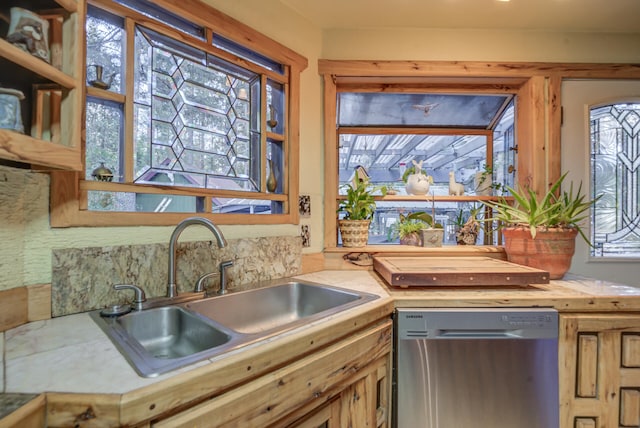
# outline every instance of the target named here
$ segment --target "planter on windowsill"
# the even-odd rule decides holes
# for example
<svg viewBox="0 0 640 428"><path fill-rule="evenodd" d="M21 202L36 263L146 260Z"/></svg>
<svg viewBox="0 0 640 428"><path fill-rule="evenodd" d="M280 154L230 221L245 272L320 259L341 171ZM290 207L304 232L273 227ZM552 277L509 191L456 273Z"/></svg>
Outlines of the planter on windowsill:
<svg viewBox="0 0 640 428"><path fill-rule="evenodd" d="M444 228L427 228L421 230L422 238L422 247L442 247L444 235Z"/></svg>

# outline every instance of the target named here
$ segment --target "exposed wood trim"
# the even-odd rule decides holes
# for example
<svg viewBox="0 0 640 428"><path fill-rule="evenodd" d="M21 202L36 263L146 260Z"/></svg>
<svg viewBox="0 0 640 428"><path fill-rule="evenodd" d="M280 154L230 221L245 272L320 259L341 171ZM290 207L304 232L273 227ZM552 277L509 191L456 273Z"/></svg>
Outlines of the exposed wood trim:
<svg viewBox="0 0 640 428"><path fill-rule="evenodd" d="M50 319L51 317L51 284L38 284L27 286L28 302L28 313L27 317L29 322Z"/></svg>
<svg viewBox="0 0 640 428"><path fill-rule="evenodd" d="M640 78L640 64L570 63L525 62L438 61L382 61L360 60L335 60L319 59L318 64L319 75L329 74L339 76L417 76L440 77L511 77L554 76L582 78Z"/></svg>
<svg viewBox="0 0 640 428"><path fill-rule="evenodd" d="M374 134L381 135L407 134L426 135L476 135L487 136L492 135L493 131L484 129L475 129L471 128L467 129L455 128L441 128L419 127L412 128L406 127L338 127L338 134L357 134L370 135Z"/></svg>
<svg viewBox="0 0 640 428"><path fill-rule="evenodd" d="M0 157L4 159L8 159L20 162L33 163L37 164L46 168L48 167L65 170L78 170L82 169L82 165L79 159L79 146L73 147L32 138L27 135L4 129L0 129Z"/></svg>
<svg viewBox="0 0 640 428"><path fill-rule="evenodd" d="M338 145L336 128L337 108L337 96L335 80L329 75L323 75L324 86L323 99L324 105L324 162L325 166L324 195L325 200L324 207L324 246L330 245L332 246L337 243L337 230L336 199L338 191Z"/></svg>
<svg viewBox="0 0 640 428"><path fill-rule="evenodd" d="M516 127L518 147L517 176L519 185L534 190L538 195L546 193L547 187L546 154L547 136L545 122L546 111L545 104L546 78L539 76L531 78L527 84L523 86L517 97Z"/></svg>
<svg viewBox="0 0 640 428"><path fill-rule="evenodd" d="M548 115L548 133L547 158L548 184L549 186L556 182L562 174L561 167L561 138L562 116L562 102L561 98L562 78L555 76L548 78L548 99L547 103Z"/></svg>
<svg viewBox="0 0 640 428"><path fill-rule="evenodd" d="M348 84L339 84L338 88L338 92L360 92L383 93L419 93L423 92L434 93L442 93L451 94L462 93L466 94L470 92L476 93L497 94L509 94L517 92L522 83L513 86L505 85L464 84L459 84L455 85L442 83L442 84L431 83L417 84L413 83L409 84L398 84L350 83Z"/></svg>
<svg viewBox="0 0 640 428"><path fill-rule="evenodd" d="M26 287L22 286L16 288L0 291L0 332L5 331L28 322L28 295Z"/></svg>
<svg viewBox="0 0 640 428"><path fill-rule="evenodd" d="M300 274L305 274L324 270L324 253L310 253L308 254L302 254L301 270Z"/></svg>
<svg viewBox="0 0 640 428"><path fill-rule="evenodd" d="M154 213L120 212L77 211L63 209L60 213L52 213L51 227L85 227L130 226L173 226L188 217L195 215L194 213ZM219 214L197 213L198 216L208 218L217 224L232 225L264 225L287 224L295 224L290 214L274 214L266 215L244 214Z"/></svg>
<svg viewBox="0 0 640 428"><path fill-rule="evenodd" d="M351 86L378 86L380 85L394 87L413 87L432 86L437 88L442 87L449 86L453 88L468 86L482 88L492 88L496 90L513 88L515 89L526 83L528 77L486 77L466 76L462 77L444 76L414 76L410 75L404 76L349 76L335 75L335 82L339 89Z"/></svg>
<svg viewBox="0 0 640 428"><path fill-rule="evenodd" d="M95 97L101 99L115 102L120 103L125 103L126 99L126 96L122 94L107 90L96 88L92 86L87 86L86 89L87 96Z"/></svg>
<svg viewBox="0 0 640 428"><path fill-rule="evenodd" d="M124 165L122 173L124 182L134 182L134 176L134 130L134 85L129 83L125 83L125 88L124 118L123 130L124 134L124 139L123 156L127 161L123 162ZM126 72L127 79L132 79L135 74L135 37L125 37L125 51L126 59L124 64ZM126 18L124 23L126 34L135 34L135 23L131 18ZM153 135L152 131L149 132Z"/></svg>
<svg viewBox="0 0 640 428"><path fill-rule="evenodd" d="M88 190L101 191L124 192L129 192L151 194L169 194L189 196L204 196L226 198L235 198L265 200L286 201L287 196L282 194L263 193L216 189L186 188L188 187L144 184L135 184L107 182L80 180L80 190L84 191Z"/></svg>
<svg viewBox="0 0 640 428"><path fill-rule="evenodd" d="M78 1L76 0L53 0L62 7L68 12L72 13L77 12L78 6Z"/></svg>
<svg viewBox="0 0 640 428"><path fill-rule="evenodd" d="M286 210L291 217L291 223L299 223L300 214L298 209L298 205L300 181L300 115L301 93L300 89L301 85L300 76L302 70L298 70L293 65L289 83L285 85L285 93L289 93L285 98L285 102L289 112L286 118L285 127L285 148L288 155L286 169L288 180L285 180L285 192L289 197L289 204Z"/></svg>
<svg viewBox="0 0 640 428"><path fill-rule="evenodd" d="M0 420L0 425L3 427L46 427L46 401L45 394L40 394L19 408Z"/></svg>
<svg viewBox="0 0 640 428"><path fill-rule="evenodd" d="M308 60L291 49L258 32L247 25L211 7L198 0L184 0L177 2L170 0L149 0L191 21L206 27L212 27L221 35L261 53L270 58L290 65L294 65L302 71L308 67Z"/></svg>
<svg viewBox="0 0 640 428"><path fill-rule="evenodd" d="M3 39L0 39L0 56L18 65L58 84L67 89L71 89L76 88L77 84L76 79L62 71L55 68L46 62L24 51Z"/></svg>
<svg viewBox="0 0 640 428"><path fill-rule="evenodd" d="M281 74L239 57L231 53L218 48L205 41L189 36L182 32L160 22L151 19L144 15L126 7L108 0L89 0L90 3L94 5L117 15L129 17L136 22L149 29L162 34L167 35L188 45L214 54L234 64L257 73L266 75L273 80L283 83L287 80L288 76L287 72ZM206 26L210 24L202 24Z"/></svg>

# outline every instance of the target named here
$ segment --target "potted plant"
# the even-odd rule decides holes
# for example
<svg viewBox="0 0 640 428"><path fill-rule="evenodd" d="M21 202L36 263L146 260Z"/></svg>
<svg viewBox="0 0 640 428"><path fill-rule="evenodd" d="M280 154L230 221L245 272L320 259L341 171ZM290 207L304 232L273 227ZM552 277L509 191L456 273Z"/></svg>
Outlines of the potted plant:
<svg viewBox="0 0 640 428"><path fill-rule="evenodd" d="M423 229L433 226L433 217L422 211L417 211L405 215L401 213L399 215L399 221L396 225L396 232L400 240L400 244L406 245L423 246L422 231Z"/></svg>
<svg viewBox="0 0 640 428"><path fill-rule="evenodd" d="M337 211L345 214L343 219L337 221L342 239L342 245L345 247L361 247L366 246L368 239L368 233L369 225L375 211L376 205L375 199L373 194L379 190L383 196L386 194L386 187L382 186L376 187L370 187L368 177L360 178L358 171L356 169L354 180L343 187L346 189L346 198L340 202Z"/></svg>
<svg viewBox="0 0 640 428"><path fill-rule="evenodd" d="M550 272L550 279L561 279L569 269L575 249L575 238L579 233L588 245L592 245L578 224L589 215L588 211L599 198L588 200L582 193L582 184L574 194L573 183L568 191L559 192L560 186L568 173L564 173L551 187L540 201L532 189L514 189L508 186L506 188L514 198L513 205L502 199L496 202L486 202L494 211L494 219L500 221L505 244L505 250L509 261L544 270Z"/></svg>
<svg viewBox="0 0 640 428"><path fill-rule="evenodd" d="M493 182L493 167L485 164L482 171L479 171L475 174L474 181L475 190L477 195L486 196L491 196L494 190L498 191L502 189L502 184Z"/></svg>
<svg viewBox="0 0 640 428"><path fill-rule="evenodd" d="M475 207L470 210L468 216L465 216L465 210L459 210L454 223L456 227L456 243L459 245L475 245L477 240L478 235L484 223L481 217L482 204L478 207Z"/></svg>

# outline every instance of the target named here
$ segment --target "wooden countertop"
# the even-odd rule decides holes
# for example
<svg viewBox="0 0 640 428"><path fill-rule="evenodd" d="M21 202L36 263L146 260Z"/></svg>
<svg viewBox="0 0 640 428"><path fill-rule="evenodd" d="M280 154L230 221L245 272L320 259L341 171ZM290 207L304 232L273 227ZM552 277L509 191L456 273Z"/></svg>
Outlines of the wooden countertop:
<svg viewBox="0 0 640 428"><path fill-rule="evenodd" d="M327 270L299 276L299 279L378 294L380 299L291 331L153 379L142 378L137 375L109 340L85 313L26 324L5 332L4 375L5 393L47 393L47 402L86 403L86 393L99 398L100 410L122 416L114 425L147 419L168 409L203 399L272 370L300 355L309 353L391 313L395 307L553 307L562 312L595 312L619 311L640 312L640 288L633 287L573 276L546 284L527 287L480 289L444 289L402 289L388 286L374 271L331 271Z"/></svg>

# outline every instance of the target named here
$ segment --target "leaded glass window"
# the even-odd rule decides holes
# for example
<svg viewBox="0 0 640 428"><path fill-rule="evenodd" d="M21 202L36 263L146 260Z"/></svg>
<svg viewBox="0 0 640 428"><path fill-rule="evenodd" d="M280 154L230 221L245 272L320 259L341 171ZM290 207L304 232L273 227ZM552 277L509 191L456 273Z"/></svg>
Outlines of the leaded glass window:
<svg viewBox="0 0 640 428"><path fill-rule="evenodd" d="M99 7L112 0L99 0L88 7L86 24L87 42L87 76L85 160L84 186L88 210L104 212L164 212L230 214L288 214L290 208L287 181L289 67L247 47L218 35L215 30L193 25L173 13L145 0L114 0L131 9L120 16ZM94 171L103 166L114 173L108 184L96 182Z"/></svg>
<svg viewBox="0 0 640 428"><path fill-rule="evenodd" d="M640 257L640 103L619 103L591 108L590 113L591 141L591 166L592 196L603 195L596 203L591 220L591 238L594 246L591 251L592 257L603 258L610 257L623 258Z"/></svg>

